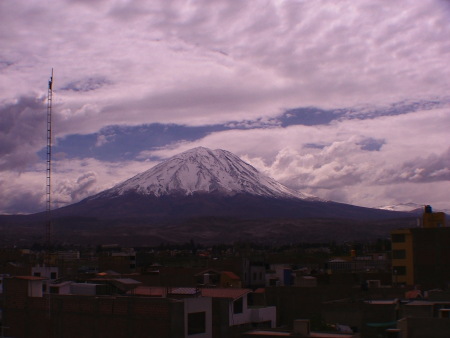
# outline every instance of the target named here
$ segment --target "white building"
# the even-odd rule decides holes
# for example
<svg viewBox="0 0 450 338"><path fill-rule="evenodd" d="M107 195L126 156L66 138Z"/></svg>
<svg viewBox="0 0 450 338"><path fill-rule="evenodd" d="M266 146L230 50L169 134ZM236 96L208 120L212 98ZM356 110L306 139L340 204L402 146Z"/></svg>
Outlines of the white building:
<svg viewBox="0 0 450 338"><path fill-rule="evenodd" d="M213 323L216 325L225 325L229 327L247 324L251 324L256 326L263 325L273 328L276 324L276 306L250 306L248 300L248 295L251 293L251 289L231 288L205 288L200 290L203 297L210 297L214 300L222 302L222 304L226 304L228 306L222 307L223 311L219 316L222 323Z"/></svg>

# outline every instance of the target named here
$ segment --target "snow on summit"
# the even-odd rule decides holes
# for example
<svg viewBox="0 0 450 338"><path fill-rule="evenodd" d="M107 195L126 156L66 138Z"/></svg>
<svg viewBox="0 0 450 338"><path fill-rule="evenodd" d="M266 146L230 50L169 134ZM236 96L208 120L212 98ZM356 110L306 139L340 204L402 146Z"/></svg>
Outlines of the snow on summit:
<svg viewBox="0 0 450 338"><path fill-rule="evenodd" d="M217 192L229 195L240 193L245 193L262 196L275 197L309 199L313 197L290 189L277 182L273 179L259 173L256 169L228 151L218 149L212 150L202 147L198 147L176 155L164 161L150 169L127 180L104 192L99 194L103 196L107 195L112 196L133 192L144 195L160 196L174 194L190 195L194 193L206 193Z"/></svg>

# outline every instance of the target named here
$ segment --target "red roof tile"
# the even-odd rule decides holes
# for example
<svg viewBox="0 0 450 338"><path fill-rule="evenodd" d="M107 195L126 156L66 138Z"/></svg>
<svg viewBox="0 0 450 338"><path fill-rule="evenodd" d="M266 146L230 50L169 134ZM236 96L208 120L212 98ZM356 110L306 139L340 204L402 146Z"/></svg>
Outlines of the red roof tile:
<svg viewBox="0 0 450 338"><path fill-rule="evenodd" d="M422 294L420 290L411 290L405 293L405 298L410 299L418 298L422 298Z"/></svg>

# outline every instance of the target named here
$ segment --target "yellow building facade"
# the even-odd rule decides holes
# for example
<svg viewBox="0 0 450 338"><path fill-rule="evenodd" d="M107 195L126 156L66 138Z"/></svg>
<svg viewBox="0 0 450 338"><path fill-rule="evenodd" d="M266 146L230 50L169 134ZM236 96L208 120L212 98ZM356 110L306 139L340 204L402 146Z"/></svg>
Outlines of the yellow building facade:
<svg viewBox="0 0 450 338"><path fill-rule="evenodd" d="M414 285L413 242L413 236L410 229L399 229L391 232L392 254L392 269L393 281L394 285L402 284L407 285Z"/></svg>
<svg viewBox="0 0 450 338"><path fill-rule="evenodd" d="M425 228L436 228L445 227L445 213L441 212L433 212L431 206L427 205L423 214L422 221L422 226Z"/></svg>
<svg viewBox="0 0 450 338"><path fill-rule="evenodd" d="M446 220L445 213L441 212L434 213L430 206L426 205L420 223L420 227L416 228L402 229L391 231L392 259L392 281L394 285L414 285L418 283L418 276L423 275L424 266L428 265L425 258L428 253L434 250L433 246L438 245L450 245L447 239L447 235L443 236L438 236L439 228L443 228L446 226L445 221ZM436 238L432 241L424 242L426 237L431 235ZM430 260L429 265L435 264ZM448 231L444 231L442 235L448 233Z"/></svg>

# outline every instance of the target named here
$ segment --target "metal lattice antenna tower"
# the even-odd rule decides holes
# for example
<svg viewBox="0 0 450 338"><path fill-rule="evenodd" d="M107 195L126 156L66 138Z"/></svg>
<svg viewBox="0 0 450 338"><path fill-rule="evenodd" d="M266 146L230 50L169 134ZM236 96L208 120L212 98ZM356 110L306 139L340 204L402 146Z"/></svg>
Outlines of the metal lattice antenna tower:
<svg viewBox="0 0 450 338"><path fill-rule="evenodd" d="M53 89L52 91L53 83L53 67L50 79L48 83L47 106L47 159L46 182L46 195L47 199L46 204L46 217L45 236L46 246L49 247L51 243L51 233L52 229L51 218L51 209L52 204L51 195L51 175L52 135L52 101Z"/></svg>

